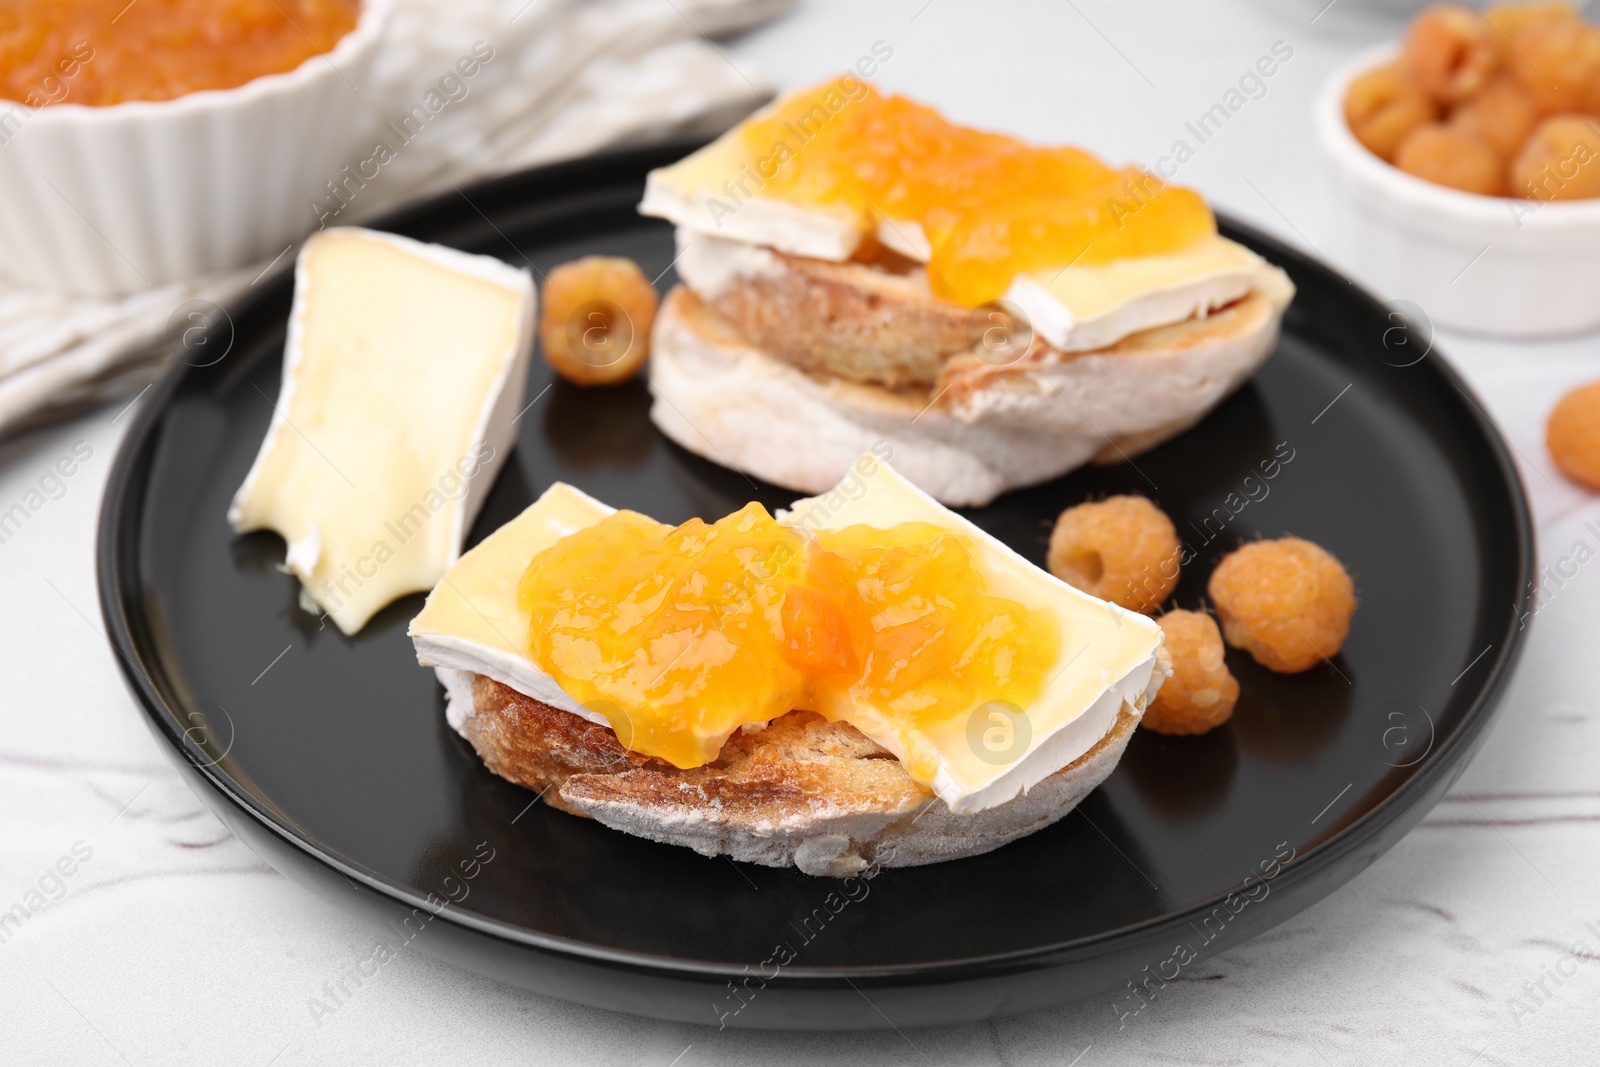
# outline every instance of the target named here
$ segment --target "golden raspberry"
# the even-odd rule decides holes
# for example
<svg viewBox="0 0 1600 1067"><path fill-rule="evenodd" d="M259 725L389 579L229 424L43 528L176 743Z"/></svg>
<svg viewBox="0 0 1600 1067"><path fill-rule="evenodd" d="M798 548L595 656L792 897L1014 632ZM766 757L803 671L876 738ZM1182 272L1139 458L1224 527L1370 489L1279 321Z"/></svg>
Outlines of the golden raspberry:
<svg viewBox="0 0 1600 1067"><path fill-rule="evenodd" d="M1504 190L1505 169L1502 160L1489 145L1459 128L1438 124L1420 126L1406 136L1397 150L1394 162L1397 167L1426 181L1471 193L1492 196L1499 196Z"/></svg>
<svg viewBox="0 0 1600 1067"><path fill-rule="evenodd" d="M1531 26L1543 22L1570 22L1579 20L1577 9L1565 3L1508 3L1496 5L1487 9L1485 15L1491 24L1507 38L1513 38L1519 33Z"/></svg>
<svg viewBox="0 0 1600 1067"><path fill-rule="evenodd" d="M1593 491L1600 491L1600 382L1593 382L1573 389L1563 396L1552 411L1547 422L1546 441L1548 451L1561 472L1573 481Z"/></svg>
<svg viewBox="0 0 1600 1067"><path fill-rule="evenodd" d="M1540 117L1538 105L1518 81L1506 74L1499 74L1478 93L1457 107L1451 114L1450 125L1477 138L1489 147L1502 159L1509 159L1524 145Z"/></svg>
<svg viewBox="0 0 1600 1067"><path fill-rule="evenodd" d="M1224 660L1223 640L1215 621L1204 613L1175 609L1156 619L1163 631L1173 673L1164 683L1143 717L1142 725L1163 734L1201 734L1219 725L1230 717L1240 692L1239 684L1229 671Z"/></svg>
<svg viewBox="0 0 1600 1067"><path fill-rule="evenodd" d="M651 332L660 297L636 263L624 257L590 256L552 268L545 283L540 338L546 362L562 377L578 385L609 385L623 382L638 373L648 358Z"/></svg>
<svg viewBox="0 0 1600 1067"><path fill-rule="evenodd" d="M1423 90L1441 104L1450 104L1476 93L1500 66L1503 39L1491 23L1470 6L1440 4L1429 8L1412 21L1403 45L1403 56L1412 77Z"/></svg>
<svg viewBox="0 0 1600 1067"><path fill-rule="evenodd" d="M1535 128L1511 163L1508 176L1511 193L1541 200L1566 200L1600 197L1600 122L1590 116L1571 114L1548 117Z"/></svg>
<svg viewBox="0 0 1600 1067"><path fill-rule="evenodd" d="M1600 31L1579 20L1540 20L1515 34L1507 57L1510 71L1523 84L1544 113L1577 112L1582 109L1591 84L1600 73Z"/></svg>
<svg viewBox="0 0 1600 1067"><path fill-rule="evenodd" d="M1076 588L1123 607L1149 614L1158 609L1177 585L1180 571L1180 544L1172 521L1158 508L1143 496L1125 495L1071 507L1060 514L1048 545L1047 566L1052 574Z"/></svg>
<svg viewBox="0 0 1600 1067"><path fill-rule="evenodd" d="M1262 541L1245 545L1224 559L1214 572L1207 587L1228 644L1246 651L1261 665L1279 673L1297 673L1339 653L1356 606L1353 583L1340 562L1320 546L1299 538L1287 537L1280 540Z"/></svg>
<svg viewBox="0 0 1600 1067"><path fill-rule="evenodd" d="M1386 161L1392 162L1400 142L1416 128L1432 123L1438 118L1438 109L1433 100L1412 81L1403 64L1396 62L1367 71L1353 80L1347 92L1344 104L1344 114L1352 133L1368 150Z"/></svg>

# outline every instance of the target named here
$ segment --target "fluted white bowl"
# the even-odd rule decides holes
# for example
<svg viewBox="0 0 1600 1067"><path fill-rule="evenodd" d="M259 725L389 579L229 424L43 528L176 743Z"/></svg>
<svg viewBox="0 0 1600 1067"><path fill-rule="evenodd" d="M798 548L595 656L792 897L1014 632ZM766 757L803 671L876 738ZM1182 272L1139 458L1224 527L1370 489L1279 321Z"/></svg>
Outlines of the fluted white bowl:
<svg viewBox="0 0 1600 1067"><path fill-rule="evenodd" d="M1353 78L1399 54L1395 45L1386 45L1360 54L1326 79L1314 109L1318 139L1329 164L1330 191L1327 234L1334 256L1386 297L1411 301L1434 322L1470 332L1525 338L1587 332L1600 326L1600 200L1544 202L1470 194L1423 181L1376 157L1357 141L1345 121L1342 104Z"/></svg>
<svg viewBox="0 0 1600 1067"><path fill-rule="evenodd" d="M390 0L365 0L358 24L327 53L311 57L291 71L259 77L234 89L199 91L165 101L132 101L100 108L67 102L37 109L0 101L0 114L21 107L20 126L14 118L0 149L0 271L19 284L87 295L116 295L244 265L276 254L317 225L312 203L348 160L359 134L360 99L390 8Z"/></svg>

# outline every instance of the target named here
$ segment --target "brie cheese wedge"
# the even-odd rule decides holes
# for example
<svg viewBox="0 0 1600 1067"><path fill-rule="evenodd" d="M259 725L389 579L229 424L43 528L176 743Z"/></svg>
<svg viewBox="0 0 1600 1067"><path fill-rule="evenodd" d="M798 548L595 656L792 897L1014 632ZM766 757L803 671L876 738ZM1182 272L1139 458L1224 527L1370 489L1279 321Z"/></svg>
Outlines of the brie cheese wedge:
<svg viewBox="0 0 1600 1067"><path fill-rule="evenodd" d="M974 562L994 593L1051 615L1061 630L1060 652L1042 696L1029 707L997 718L983 707L926 733L888 708L859 703L845 720L906 763L913 752L934 755L938 767L930 787L957 814L999 806L1083 755L1110 731L1125 703L1140 713L1166 674L1157 664L1162 631L1151 619L1089 596L1049 575L973 524L940 505L884 463L866 455L833 493L800 501L777 516L780 522L814 531L862 524L885 528L906 522L929 522L969 538L976 550ZM449 698L447 717L459 732L472 712L470 674L480 674L544 703L606 726L605 717L573 700L528 656L527 623L517 603L517 582L533 556L570 533L600 521L613 509L559 482L520 515L463 556L446 574L410 627L420 665L435 667Z"/></svg>
<svg viewBox="0 0 1600 1067"><path fill-rule="evenodd" d="M514 420L522 405L534 327L535 291L530 274L496 259L359 228L336 228L313 235L299 253L280 390L269 426L256 460L233 500L227 518L237 533L271 528L289 543L284 569L300 579L305 610L326 612L345 634L355 634L382 607L404 594L431 589L452 563L514 439Z"/></svg>

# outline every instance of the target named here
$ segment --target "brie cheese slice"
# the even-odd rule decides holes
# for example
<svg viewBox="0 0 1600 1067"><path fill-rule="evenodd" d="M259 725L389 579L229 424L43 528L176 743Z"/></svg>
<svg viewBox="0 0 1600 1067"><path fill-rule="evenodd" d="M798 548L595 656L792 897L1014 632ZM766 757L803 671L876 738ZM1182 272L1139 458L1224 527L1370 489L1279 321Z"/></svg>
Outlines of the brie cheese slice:
<svg viewBox="0 0 1600 1067"><path fill-rule="evenodd" d="M1133 333L1202 316L1234 302L1257 290L1272 290L1281 285L1282 272L1245 247L1215 234L1171 253L1025 273L1015 278L1004 298L1019 307L1035 332L1060 352L1090 351L1108 346Z"/></svg>
<svg viewBox="0 0 1600 1067"><path fill-rule="evenodd" d="M939 766L930 788L957 814L975 812L1007 802L1087 752L1110 731L1125 703L1141 713L1166 673L1157 666L1163 631L1152 619L1098 599L1059 580L965 518L943 506L886 463L864 455L834 492L799 501L777 516L781 522L816 530L862 525L884 528L906 522L927 522L963 535L975 545L974 564L987 581L989 592L1051 615L1061 629L1060 653L1041 696L1018 717L984 706L924 733L887 708L859 701L847 721L906 763L913 751L934 754Z"/></svg>
<svg viewBox="0 0 1600 1067"><path fill-rule="evenodd" d="M447 719L459 732L472 711L470 695L455 676L463 672L482 675L534 699L608 727L606 718L569 697L528 655L528 621L517 602L517 583L533 557L570 534L598 523L616 510L559 481L514 519L495 531L463 556L446 573L408 628L420 665L435 667L448 693Z"/></svg>
<svg viewBox="0 0 1600 1067"><path fill-rule="evenodd" d="M841 262L849 259L864 238L858 217L848 210L811 207L749 193L748 159L735 129L671 166L649 172L644 195L638 209L641 214L666 219L681 227L714 237L771 247L790 254ZM733 180L744 181L744 197Z"/></svg>
<svg viewBox="0 0 1600 1067"><path fill-rule="evenodd" d="M525 388L534 327L535 291L530 274L495 259L356 227L324 230L308 239L298 257L280 395L271 403L274 413L256 460L233 500L227 518L237 532L273 529L289 544L284 567L303 583L302 600L327 613L345 634L355 634L380 609L401 595L431 589L457 557L474 517L511 448Z"/></svg>

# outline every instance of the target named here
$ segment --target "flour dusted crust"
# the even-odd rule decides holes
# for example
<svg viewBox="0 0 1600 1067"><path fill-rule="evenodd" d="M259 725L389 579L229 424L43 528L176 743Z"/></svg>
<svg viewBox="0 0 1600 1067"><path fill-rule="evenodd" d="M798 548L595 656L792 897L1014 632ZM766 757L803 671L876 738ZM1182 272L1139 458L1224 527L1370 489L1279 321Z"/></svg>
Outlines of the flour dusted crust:
<svg viewBox="0 0 1600 1067"><path fill-rule="evenodd" d="M888 447L895 468L943 503L954 506L984 505L1004 491L1047 481L1090 461L1115 462L1134 455L1193 425L1253 373L1271 352L1294 287L1275 268L1244 299L1206 316L1133 334L1104 349L1065 355L1039 343L1011 365L994 366L973 355L944 356L935 383L894 389L803 369L756 346L684 285L669 292L654 326L651 369L652 419L667 436L694 453L787 488L815 495L836 485L860 455Z"/></svg>
<svg viewBox="0 0 1600 1067"><path fill-rule="evenodd" d="M547 803L639 837L767 866L795 866L807 874L844 877L875 864L885 867L920 865L985 853L1060 820L1112 772L1165 673L1158 669L1138 702L1125 703L1112 729L1087 753L1010 802L970 815L957 815L907 774L896 758L848 724L831 722L809 711L794 711L763 727L747 727L731 735L714 763L686 770L625 750L610 729L538 701L483 676L470 676L471 711L456 725L495 774L542 793Z"/></svg>

